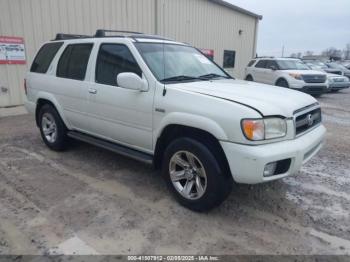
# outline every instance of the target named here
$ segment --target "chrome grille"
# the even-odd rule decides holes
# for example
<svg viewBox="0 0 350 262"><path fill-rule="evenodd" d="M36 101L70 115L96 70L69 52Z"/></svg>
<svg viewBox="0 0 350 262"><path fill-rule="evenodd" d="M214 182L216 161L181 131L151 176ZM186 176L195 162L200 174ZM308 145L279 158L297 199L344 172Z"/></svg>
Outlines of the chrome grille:
<svg viewBox="0 0 350 262"><path fill-rule="evenodd" d="M303 79L306 83L322 83L326 82L326 75L302 75Z"/></svg>
<svg viewBox="0 0 350 262"><path fill-rule="evenodd" d="M301 114L295 117L295 121L296 135L298 135L314 127L320 123L322 122L322 116L320 107L315 109Z"/></svg>

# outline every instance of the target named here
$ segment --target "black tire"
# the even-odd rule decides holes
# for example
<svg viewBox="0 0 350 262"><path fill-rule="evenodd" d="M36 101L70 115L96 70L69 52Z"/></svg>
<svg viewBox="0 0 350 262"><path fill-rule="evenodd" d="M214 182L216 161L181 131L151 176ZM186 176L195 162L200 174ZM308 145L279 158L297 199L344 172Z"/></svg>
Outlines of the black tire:
<svg viewBox="0 0 350 262"><path fill-rule="evenodd" d="M287 88L289 88L289 86L288 82L284 79L279 79L276 84L276 86Z"/></svg>
<svg viewBox="0 0 350 262"><path fill-rule="evenodd" d="M162 174L169 189L180 204L194 211L201 212L208 211L215 207L219 206L228 196L232 190L233 180L230 174L225 174L225 168L221 166L215 157L216 154L210 150L207 146L191 138L179 138L172 142L167 148L165 152L162 164ZM170 168L171 160L175 155L182 151L191 152L200 162L205 170L206 178L206 187L202 196L197 199L189 199L180 194L173 183L170 174ZM195 189L198 187L194 184Z"/></svg>
<svg viewBox="0 0 350 262"><path fill-rule="evenodd" d="M43 105L39 112L39 127L42 139L49 148L55 151L62 151L66 148L67 136L67 129L63 121L57 111L53 106L49 104L44 104L46 105ZM56 127L56 137L53 141L49 141L45 134L44 133L43 121L44 117L48 117L47 116L53 117L52 118Z"/></svg>
<svg viewBox="0 0 350 262"><path fill-rule="evenodd" d="M335 89L331 90L331 93L336 93L340 91L340 89Z"/></svg>
<svg viewBox="0 0 350 262"><path fill-rule="evenodd" d="M248 75L245 80L248 81L254 81L253 77L250 75Z"/></svg>

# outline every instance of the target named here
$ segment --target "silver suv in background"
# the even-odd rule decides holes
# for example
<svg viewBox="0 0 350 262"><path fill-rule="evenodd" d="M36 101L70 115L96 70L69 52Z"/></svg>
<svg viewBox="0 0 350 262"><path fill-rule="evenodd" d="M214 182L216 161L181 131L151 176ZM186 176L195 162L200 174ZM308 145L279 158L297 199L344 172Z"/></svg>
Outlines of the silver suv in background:
<svg viewBox="0 0 350 262"><path fill-rule="evenodd" d="M271 85L274 85L282 87L289 88L315 95L320 95L328 91L328 82L326 73L318 71L312 70L304 63L300 59L286 58L256 58L249 63L245 71L245 79L248 81L253 81Z"/></svg>

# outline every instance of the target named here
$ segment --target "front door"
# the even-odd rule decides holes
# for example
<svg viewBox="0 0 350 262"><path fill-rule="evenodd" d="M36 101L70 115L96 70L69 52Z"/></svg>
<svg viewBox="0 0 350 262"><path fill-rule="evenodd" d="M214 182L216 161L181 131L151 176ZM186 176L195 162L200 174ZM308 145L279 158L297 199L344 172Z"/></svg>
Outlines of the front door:
<svg viewBox="0 0 350 262"><path fill-rule="evenodd" d="M145 151L152 151L152 114L154 90L151 86L147 92L126 89L119 87L116 79L119 73L128 72L134 73L144 78L142 71L127 45L123 44L107 43L102 43L99 48L96 60L96 64L95 81L91 81L86 91L89 97L88 102L88 113L90 120L90 133L100 137Z"/></svg>

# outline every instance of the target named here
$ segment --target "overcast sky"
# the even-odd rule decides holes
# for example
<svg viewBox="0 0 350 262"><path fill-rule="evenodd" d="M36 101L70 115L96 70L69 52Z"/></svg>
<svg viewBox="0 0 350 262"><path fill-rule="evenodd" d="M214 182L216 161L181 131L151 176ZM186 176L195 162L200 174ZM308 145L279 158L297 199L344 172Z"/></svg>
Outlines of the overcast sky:
<svg viewBox="0 0 350 262"><path fill-rule="evenodd" d="M283 44L285 47L285 55L290 55L291 53L302 52L309 50L313 51L317 53L329 47L335 47L340 49L344 49L346 43L350 43L350 0L226 0L226 1L264 16L259 25L258 42L258 55L267 55L280 56Z"/></svg>

